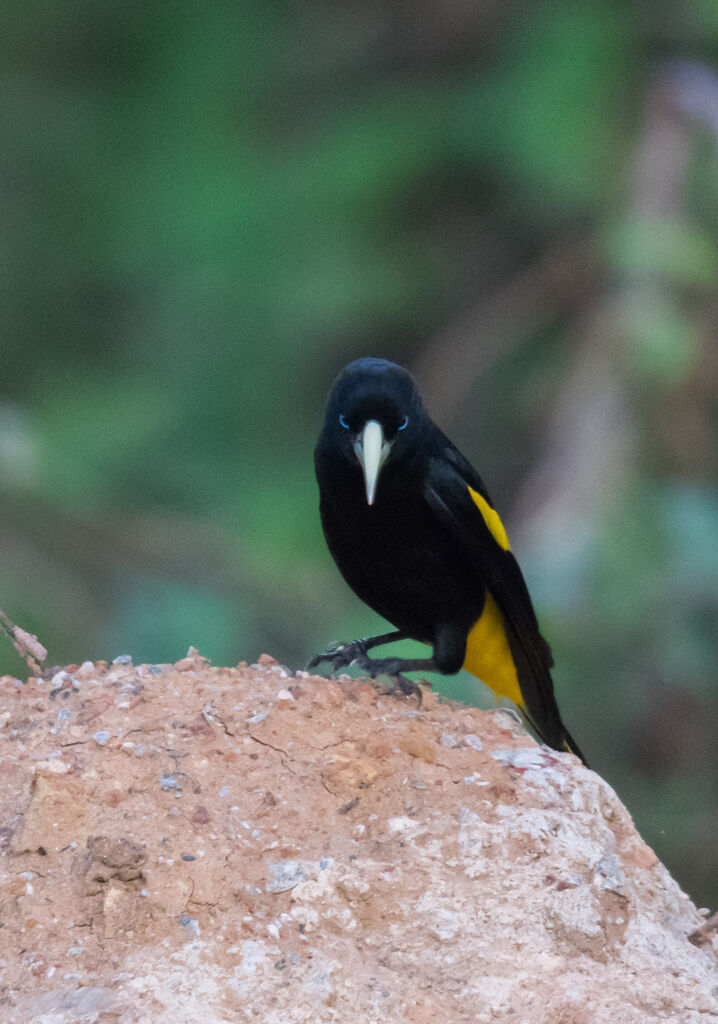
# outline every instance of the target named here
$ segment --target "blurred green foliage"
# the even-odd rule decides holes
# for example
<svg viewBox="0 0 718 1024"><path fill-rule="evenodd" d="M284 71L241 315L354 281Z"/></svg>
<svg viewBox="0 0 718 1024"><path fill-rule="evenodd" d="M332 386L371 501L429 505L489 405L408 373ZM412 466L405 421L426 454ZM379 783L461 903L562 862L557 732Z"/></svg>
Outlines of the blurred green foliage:
<svg viewBox="0 0 718 1024"><path fill-rule="evenodd" d="M652 5L594 0L569 2L360 4L347 0L151 4L37 1L3 7L0 205L2 224L0 427L0 605L12 619L40 635L56 664L129 653L138 661L175 660L193 643L218 663L255 658L265 649L295 668L328 641L382 631L377 618L348 592L326 552L318 521L311 454L329 384L344 362L363 354L385 355L415 368L429 408L477 465L507 518L557 661L556 679L566 720L596 769L618 789L648 840L696 900L717 904L718 502L716 495L718 132L718 15L711 1ZM444 693L487 703L475 680L437 680ZM24 667L8 645L0 645L0 671L23 675Z"/></svg>

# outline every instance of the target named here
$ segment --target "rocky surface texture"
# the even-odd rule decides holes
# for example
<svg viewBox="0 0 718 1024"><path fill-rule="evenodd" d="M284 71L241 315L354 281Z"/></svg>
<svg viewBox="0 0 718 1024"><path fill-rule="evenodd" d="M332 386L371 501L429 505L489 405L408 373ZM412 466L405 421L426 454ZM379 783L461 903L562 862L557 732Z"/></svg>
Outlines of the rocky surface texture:
<svg viewBox="0 0 718 1024"><path fill-rule="evenodd" d="M551 1024L707 1024L718 1021L717 941L701 917L639 836L613 790L574 758L535 746L507 714L444 704L428 692L423 704L380 694L366 682L290 675L264 655L257 666L222 669L192 655L174 666L86 663L46 680L0 679L0 1019L9 1024L83 1024L118 1021L133 1024L360 1022Z"/></svg>

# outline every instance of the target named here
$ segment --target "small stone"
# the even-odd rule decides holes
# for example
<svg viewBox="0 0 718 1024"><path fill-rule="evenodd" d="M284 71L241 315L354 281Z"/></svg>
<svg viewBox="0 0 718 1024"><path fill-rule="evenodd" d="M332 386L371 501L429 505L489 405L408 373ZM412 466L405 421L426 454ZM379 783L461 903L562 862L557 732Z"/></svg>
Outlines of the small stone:
<svg viewBox="0 0 718 1024"><path fill-rule="evenodd" d="M181 791L181 787L180 784L176 778L169 774L166 773L161 775L160 780L162 789L166 791Z"/></svg>
<svg viewBox="0 0 718 1024"><path fill-rule="evenodd" d="M464 735L462 742L464 746L467 746L475 750L483 750L483 742L478 736L472 733Z"/></svg>
<svg viewBox="0 0 718 1024"><path fill-rule="evenodd" d="M549 762L547 757L541 748L534 748L521 747L496 750L491 752L491 757L507 766L525 769L546 767Z"/></svg>
<svg viewBox="0 0 718 1024"><path fill-rule="evenodd" d="M52 675L51 684L53 689L63 688L66 689L72 686L74 680L71 674L64 670L62 670Z"/></svg>
<svg viewBox="0 0 718 1024"><path fill-rule="evenodd" d="M487 786L491 784L487 781L482 779L478 772L474 772L469 776L464 776L464 784L471 784L479 786Z"/></svg>
<svg viewBox="0 0 718 1024"><path fill-rule="evenodd" d="M48 760L39 762L34 767L36 775L63 775L68 773L72 770L68 764L59 759L59 752L48 755Z"/></svg>
<svg viewBox="0 0 718 1024"><path fill-rule="evenodd" d="M117 656L117 657L113 659L112 664L117 665L132 665L132 656L128 654Z"/></svg>
<svg viewBox="0 0 718 1024"><path fill-rule="evenodd" d="M268 713L267 710L263 712L259 712L247 719L247 724L256 724L262 721L267 717Z"/></svg>
<svg viewBox="0 0 718 1024"><path fill-rule="evenodd" d="M285 860L269 864L270 886L270 891L277 893L292 889L302 882L306 881L309 876L308 865L301 861L295 860Z"/></svg>
<svg viewBox="0 0 718 1024"><path fill-rule="evenodd" d="M98 745L103 746L107 743L110 738L111 733L105 730L101 730L93 733L93 738Z"/></svg>
<svg viewBox="0 0 718 1024"><path fill-rule="evenodd" d="M289 703L294 701L294 696L288 689L282 689L278 691L276 696L276 700L281 703Z"/></svg>
<svg viewBox="0 0 718 1024"><path fill-rule="evenodd" d="M188 862L195 861L196 859L195 855L189 854L183 854L185 853L181 854L181 859L184 861Z"/></svg>
<svg viewBox="0 0 718 1024"><path fill-rule="evenodd" d="M390 833L395 835L400 834L410 834L419 828L419 824L416 820L406 816L391 818L387 820L387 825Z"/></svg>
<svg viewBox="0 0 718 1024"><path fill-rule="evenodd" d="M621 894L625 883L625 875L618 855L612 852L607 852L602 856L593 869L596 882L600 889Z"/></svg>
<svg viewBox="0 0 718 1024"><path fill-rule="evenodd" d="M278 664L277 660L267 653L263 653L259 657L257 662L260 666L265 667L277 666Z"/></svg>
<svg viewBox="0 0 718 1024"><path fill-rule="evenodd" d="M197 920L189 915L185 914L180 917L180 922L181 926L187 929L187 930L193 937L198 938L200 934L200 928Z"/></svg>

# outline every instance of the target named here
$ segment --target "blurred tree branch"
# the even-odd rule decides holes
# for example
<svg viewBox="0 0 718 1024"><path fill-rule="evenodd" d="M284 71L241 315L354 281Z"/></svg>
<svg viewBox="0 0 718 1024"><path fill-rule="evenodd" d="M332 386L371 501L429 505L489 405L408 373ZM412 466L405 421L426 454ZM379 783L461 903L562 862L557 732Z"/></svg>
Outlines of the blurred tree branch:
<svg viewBox="0 0 718 1024"><path fill-rule="evenodd" d="M650 261L641 267L617 266L612 289L590 301L575 324L573 358L546 425L536 466L519 488L513 515L526 543L539 544L538 535L549 531L554 543L586 544L592 532L594 522L628 477L628 459L637 457L635 415L648 416L654 425L648 436L669 434L679 418L683 426L673 435L686 440L682 430L689 429L692 442L680 446L690 461L702 444L711 445L710 409L714 400L715 369L709 376L709 389L700 388L699 356L663 383L650 372L642 378L633 359L634 374L626 375L626 364L631 365L635 326L634 312L657 307L667 291L680 292L680 282L670 279L660 264L652 269ZM715 75L677 74L674 69L657 74L647 92L642 129L637 145L623 220L629 224L677 223L683 215L686 175L695 134L688 111L706 108L705 90L716 86ZM682 413L692 381L705 400L694 404L694 417L665 417L666 405L656 401L656 387L668 395L678 393ZM639 411L634 407L646 389L652 393ZM709 293L711 307L715 301L715 291Z"/></svg>
<svg viewBox="0 0 718 1024"><path fill-rule="evenodd" d="M35 635L29 633L12 622L2 610L0 610L0 629L8 638L19 655L25 659L30 669L38 675L42 672L47 655L47 651Z"/></svg>
<svg viewBox="0 0 718 1024"><path fill-rule="evenodd" d="M466 398L476 380L523 338L528 330L537 330L581 308L589 296L595 294L599 280L599 271L589 243L584 238L561 238L548 247L534 263L522 270L494 294L470 307L426 344L413 364L413 369L423 392L429 396L430 412L440 422L449 423L453 412Z"/></svg>

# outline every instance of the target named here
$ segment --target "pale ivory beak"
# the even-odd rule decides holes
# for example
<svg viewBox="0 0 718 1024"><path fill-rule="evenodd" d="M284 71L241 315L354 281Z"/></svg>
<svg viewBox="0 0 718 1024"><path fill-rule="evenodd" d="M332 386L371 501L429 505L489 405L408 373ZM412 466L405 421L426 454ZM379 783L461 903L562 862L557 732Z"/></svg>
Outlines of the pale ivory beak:
<svg viewBox="0 0 718 1024"><path fill-rule="evenodd" d="M377 420L368 420L354 444L354 451L362 467L365 482L367 502L371 506L374 502L379 472L390 450L390 444L385 441L382 427Z"/></svg>

